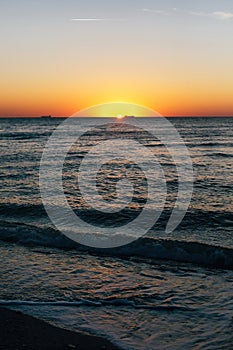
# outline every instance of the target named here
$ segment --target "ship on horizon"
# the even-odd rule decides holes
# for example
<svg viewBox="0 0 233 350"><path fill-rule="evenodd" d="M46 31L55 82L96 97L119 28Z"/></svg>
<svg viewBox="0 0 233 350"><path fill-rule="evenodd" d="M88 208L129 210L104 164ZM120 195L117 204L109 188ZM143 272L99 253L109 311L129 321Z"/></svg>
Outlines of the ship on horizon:
<svg viewBox="0 0 233 350"><path fill-rule="evenodd" d="M43 115L45 116L41 116L40 118L44 118L49 119L53 117L50 115Z"/></svg>

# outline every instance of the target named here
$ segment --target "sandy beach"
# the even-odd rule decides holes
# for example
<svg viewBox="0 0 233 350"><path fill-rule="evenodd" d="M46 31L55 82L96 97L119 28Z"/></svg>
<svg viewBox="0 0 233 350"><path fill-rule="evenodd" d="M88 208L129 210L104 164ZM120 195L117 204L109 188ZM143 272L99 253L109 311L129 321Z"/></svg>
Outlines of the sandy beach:
<svg viewBox="0 0 233 350"><path fill-rule="evenodd" d="M94 350L117 350L118 348L111 344L108 340L84 333L73 332L55 327L45 322L27 315L4 308L0 308L0 349L9 350L49 350L61 350L65 349Z"/></svg>

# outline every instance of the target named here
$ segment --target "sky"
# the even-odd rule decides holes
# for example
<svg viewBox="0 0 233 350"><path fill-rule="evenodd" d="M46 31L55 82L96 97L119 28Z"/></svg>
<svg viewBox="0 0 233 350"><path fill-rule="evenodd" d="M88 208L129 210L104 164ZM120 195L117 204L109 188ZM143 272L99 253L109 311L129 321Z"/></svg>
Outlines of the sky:
<svg viewBox="0 0 233 350"><path fill-rule="evenodd" d="M145 105L166 116L177 116L196 115L200 116L219 115L233 115L233 0L227 0L86 0L0 0L0 116L37 116L50 114L56 116L69 116L81 109L97 104L120 101Z"/></svg>

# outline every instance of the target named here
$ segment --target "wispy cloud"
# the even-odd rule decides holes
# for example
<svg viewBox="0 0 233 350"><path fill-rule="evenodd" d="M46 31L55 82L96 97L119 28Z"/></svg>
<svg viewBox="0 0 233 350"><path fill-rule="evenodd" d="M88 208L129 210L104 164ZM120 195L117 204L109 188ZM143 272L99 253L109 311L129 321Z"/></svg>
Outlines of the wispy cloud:
<svg viewBox="0 0 233 350"><path fill-rule="evenodd" d="M124 21L124 19L120 19L108 18L73 18L69 20L73 21L88 22L95 22L110 21Z"/></svg>
<svg viewBox="0 0 233 350"><path fill-rule="evenodd" d="M175 13L181 13L194 16L205 17L211 18L219 20L226 20L233 19L233 12L219 11L209 12L211 13L205 12L198 12L183 10L176 8L171 8L170 10L154 9L146 8L145 8L138 10L144 13L150 13L158 15L167 16L171 15ZM84 22L121 22L126 20L122 18L121 18L72 18L71 21Z"/></svg>
<svg viewBox="0 0 233 350"><path fill-rule="evenodd" d="M213 17L217 17L215 18L226 20L224 19L229 19L233 18L233 13L229 12L224 12L220 11L218 12L213 12L212 15Z"/></svg>
<svg viewBox="0 0 233 350"><path fill-rule="evenodd" d="M220 20L224 20L233 19L233 13L231 12L220 11L217 11L209 13L201 12L189 12L189 14L196 16L207 17L216 19Z"/></svg>
<svg viewBox="0 0 233 350"><path fill-rule="evenodd" d="M169 13L164 10L159 10L161 9L156 10L154 9L144 8L139 11L141 11L145 13L147 12L148 13L154 13L160 15L158 14L163 15L169 15Z"/></svg>
<svg viewBox="0 0 233 350"><path fill-rule="evenodd" d="M208 13L209 12L198 12L183 10L176 8L171 8L171 9L166 11L161 9L156 9L144 8L139 11L146 13L153 13L159 15L165 15L167 16L172 14L173 13L182 13L190 15L203 17L207 17L220 20L226 20L233 19L233 12L221 11L216 11Z"/></svg>

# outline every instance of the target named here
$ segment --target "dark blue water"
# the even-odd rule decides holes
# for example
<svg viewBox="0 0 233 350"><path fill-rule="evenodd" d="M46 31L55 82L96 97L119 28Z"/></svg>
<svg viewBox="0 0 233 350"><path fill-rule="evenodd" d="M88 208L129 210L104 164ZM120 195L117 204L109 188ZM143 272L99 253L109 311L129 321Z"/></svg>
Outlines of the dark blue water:
<svg viewBox="0 0 233 350"><path fill-rule="evenodd" d="M177 176L175 166L165 147L152 138L144 136L144 144L159 156L167 180L167 196L164 210L158 221L146 236L124 247L98 250L81 246L62 235L52 224L45 211L40 197L39 184L39 169L42 153L47 140L62 120L56 119L0 119L1 182L0 193L1 284L0 291L1 303L53 322L69 329L82 329L106 336L126 349L231 349L233 345L232 334L233 240L232 191L233 127L233 118L174 118L170 120L184 139L193 162L194 178L194 193L186 216L173 233L165 233L166 224L172 211L177 192ZM83 202L75 182L77 166L91 147L104 138L107 134L95 133L85 136L82 144L70 150L63 171L64 189L70 205L85 221L110 224L105 216L99 215ZM115 163L102 169L99 176L100 191L110 199L110 203L114 208L114 187L109 177L116 183L120 177L120 169ZM118 226L131 219L144 204L145 195L143 176L139 174L140 179L135 198L119 221ZM150 119L151 130L156 127L156 119ZM87 121L79 120L81 131ZM137 174L136 168L131 179Z"/></svg>

